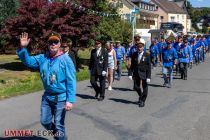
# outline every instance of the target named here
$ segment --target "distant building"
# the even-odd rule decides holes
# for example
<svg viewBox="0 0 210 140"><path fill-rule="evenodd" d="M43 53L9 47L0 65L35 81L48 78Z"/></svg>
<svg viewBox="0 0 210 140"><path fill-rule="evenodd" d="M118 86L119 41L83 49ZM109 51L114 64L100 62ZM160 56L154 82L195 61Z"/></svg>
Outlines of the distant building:
<svg viewBox="0 0 210 140"><path fill-rule="evenodd" d="M201 17L197 20L197 24L196 24L198 28L198 29L202 30L203 28L204 23L205 24L207 24L205 25L210 27L210 16L206 16L208 17Z"/></svg>
<svg viewBox="0 0 210 140"><path fill-rule="evenodd" d="M177 5L184 10L187 14L187 21L186 25L187 23L186 28L187 32L190 32L192 27L192 24L191 19L187 11L186 5L187 7L186 2L186 0L181 0L175 3L177 4Z"/></svg>
<svg viewBox="0 0 210 140"><path fill-rule="evenodd" d="M154 13L159 15L158 24L158 28L160 28L161 23L166 22L176 22L181 23L184 27L183 32L186 33L191 30L191 21L186 9L186 6L184 1L175 2L172 0L152 0L150 1L156 5L157 5L157 9Z"/></svg>
<svg viewBox="0 0 210 140"><path fill-rule="evenodd" d="M155 13L156 9L156 5L152 3L148 2L145 2L141 0L131 0L131 2L135 4L139 9L139 13L137 15L136 28L139 29L158 29L158 14Z"/></svg>
<svg viewBox="0 0 210 140"><path fill-rule="evenodd" d="M123 18L129 20L130 20L132 11L135 9L139 9L139 12L136 13L136 29L156 29L158 28L157 24L158 16L157 14L154 14L154 12L156 9L156 5L153 4L148 2L145 2L141 0L109 0L110 3L115 6L118 6L120 15L121 14L128 14L129 12L129 15L124 15Z"/></svg>

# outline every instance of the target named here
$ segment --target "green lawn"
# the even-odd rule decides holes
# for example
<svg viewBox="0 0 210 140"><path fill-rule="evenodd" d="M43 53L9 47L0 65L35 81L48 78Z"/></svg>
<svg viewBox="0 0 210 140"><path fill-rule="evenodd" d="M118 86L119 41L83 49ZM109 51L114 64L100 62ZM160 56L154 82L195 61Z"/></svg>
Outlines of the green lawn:
<svg viewBox="0 0 210 140"><path fill-rule="evenodd" d="M1 63L14 62L20 62L20 60L19 60L17 55L0 55L0 65Z"/></svg>

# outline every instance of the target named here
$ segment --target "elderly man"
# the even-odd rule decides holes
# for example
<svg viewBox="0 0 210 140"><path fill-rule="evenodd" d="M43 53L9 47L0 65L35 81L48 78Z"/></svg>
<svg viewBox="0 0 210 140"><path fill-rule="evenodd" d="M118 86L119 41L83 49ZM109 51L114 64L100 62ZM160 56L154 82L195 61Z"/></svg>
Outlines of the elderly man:
<svg viewBox="0 0 210 140"><path fill-rule="evenodd" d="M131 70L133 74L132 79L133 77L134 83L134 87L137 92L139 96L139 102L138 100L139 107L144 107L148 92L148 83L150 82L151 76L151 67L150 56L148 53L144 52L144 43L140 41L136 44L137 50L132 56L131 61ZM142 92L141 85L143 89L143 91Z"/></svg>
<svg viewBox="0 0 210 140"><path fill-rule="evenodd" d="M20 36L20 47L17 51L17 54L22 62L27 66L31 68L39 70L45 91L42 97L41 106L41 124L48 130L52 131L56 140L63 140L67 139L65 132L65 126L64 124L66 111L71 110L76 99L75 95L76 93L76 73L74 65L72 61L69 56L63 53L60 48L61 44L61 36L56 33L51 33L48 38L47 44L48 46L48 50L45 54L41 54L33 56L29 56L26 48L31 40L28 37L28 33L22 33ZM52 123L52 118L54 120Z"/></svg>
<svg viewBox="0 0 210 140"><path fill-rule="evenodd" d="M102 42L100 40L96 40L95 45L95 50L94 48L91 52L90 62L89 64L90 78L90 82L96 93L95 96L96 99L98 99L98 101L103 101L105 97L105 83L107 70L108 64L108 53L106 49L104 48L102 48ZM97 81L99 78L100 86L98 86ZM97 97L100 96L99 98Z"/></svg>

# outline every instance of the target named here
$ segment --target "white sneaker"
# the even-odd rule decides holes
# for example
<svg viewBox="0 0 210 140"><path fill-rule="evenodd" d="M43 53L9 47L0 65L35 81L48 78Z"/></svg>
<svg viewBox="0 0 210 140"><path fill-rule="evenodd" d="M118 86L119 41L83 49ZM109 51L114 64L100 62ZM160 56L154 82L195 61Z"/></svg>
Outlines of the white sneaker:
<svg viewBox="0 0 210 140"><path fill-rule="evenodd" d="M112 90L112 87L110 86L109 85L108 90Z"/></svg>

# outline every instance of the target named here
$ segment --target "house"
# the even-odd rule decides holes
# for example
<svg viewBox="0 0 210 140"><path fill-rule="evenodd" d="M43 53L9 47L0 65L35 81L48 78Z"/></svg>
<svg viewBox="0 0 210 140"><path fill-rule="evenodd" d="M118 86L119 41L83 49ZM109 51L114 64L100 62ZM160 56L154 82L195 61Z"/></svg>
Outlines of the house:
<svg viewBox="0 0 210 140"><path fill-rule="evenodd" d="M177 3L172 0L151 0L151 3L155 3L153 4L157 5L157 10L155 11L154 12L159 15L158 24L158 28L160 28L161 23L164 22L177 22L182 24L184 28L183 31L185 33L187 33L188 29L189 31L191 27L191 21L186 20L189 18L188 15L186 8L183 2L177 2Z"/></svg>
<svg viewBox="0 0 210 140"><path fill-rule="evenodd" d="M198 18L196 25L197 25L198 29L202 30L203 29L203 25L206 25L204 26L210 27L210 16L206 16Z"/></svg>
<svg viewBox="0 0 210 140"><path fill-rule="evenodd" d="M124 19L131 20L132 16L135 16L131 13L136 9L138 9L139 10L135 13L136 18L135 22L136 20L135 26L136 24L136 29L155 29L159 28L157 26L158 15L156 14L154 14L154 10L156 10L156 6L154 4L147 2L145 2L141 0L109 0L109 2L113 5L118 6L119 10L119 14L121 14L122 15Z"/></svg>
<svg viewBox="0 0 210 140"><path fill-rule="evenodd" d="M139 29L158 29L158 14L155 14L154 11L156 11L156 5L152 3L143 1L141 0L131 0L131 2L135 4L139 9L139 13L137 13L136 28Z"/></svg>
<svg viewBox="0 0 210 140"><path fill-rule="evenodd" d="M187 7L186 2L185 0L181 0L176 2L175 3L187 13L187 23L186 28L187 32L190 32L192 27L192 24L191 19L187 11L186 5Z"/></svg>

